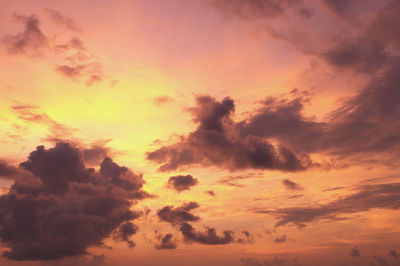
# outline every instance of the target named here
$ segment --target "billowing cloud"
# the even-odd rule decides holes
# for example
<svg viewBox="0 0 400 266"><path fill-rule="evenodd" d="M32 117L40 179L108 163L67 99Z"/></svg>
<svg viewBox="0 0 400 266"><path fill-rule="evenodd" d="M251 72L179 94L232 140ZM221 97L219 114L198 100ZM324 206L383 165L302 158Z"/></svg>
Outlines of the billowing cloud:
<svg viewBox="0 0 400 266"><path fill-rule="evenodd" d="M304 227L306 223L319 220L329 220L331 221L343 219L342 215L356 213L370 210L374 208L397 210L400 209L400 183L389 183L385 184L367 185L358 188L357 193L342 197L329 203L306 207L297 207L281 208L270 210L264 210L260 209L254 210L258 213L264 213L273 215L278 220L274 227L277 227L292 223L300 227Z"/></svg>
<svg viewBox="0 0 400 266"><path fill-rule="evenodd" d="M284 179L283 181L282 179L282 184L284 185L286 189L291 190L300 190L302 189L300 185L288 179Z"/></svg>
<svg viewBox="0 0 400 266"><path fill-rule="evenodd" d="M153 151L147 153L147 159L161 165L159 171L170 171L191 165L216 166L230 170L247 169L266 169L288 171L299 171L307 169L311 164L309 158L305 156L300 157L288 149L282 146L276 147L267 141L254 135L240 136L236 128L236 124L232 119L232 115L234 111L234 103L232 99L226 98L221 101L217 101L213 98L209 96L201 96L196 99L197 105L190 110L194 117L193 121L198 124L197 129L185 137L182 136L180 141L174 144L162 147Z"/></svg>
<svg viewBox="0 0 400 266"><path fill-rule="evenodd" d="M19 175L21 170L14 166L6 162L6 160L2 159L0 159L0 177L6 179L12 179L18 175Z"/></svg>
<svg viewBox="0 0 400 266"><path fill-rule="evenodd" d="M161 221L164 221L175 225L178 224L189 221L191 222L200 220L200 218L190 213L190 211L194 209L199 207L199 205L195 202L188 202L190 203L186 203L179 207L168 206L164 207L157 212L157 214Z"/></svg>
<svg viewBox="0 0 400 266"><path fill-rule="evenodd" d="M136 232L138 228L130 222L139 217L141 213L130 210L134 201L149 195L142 190L144 181L141 175L137 175L125 167L121 167L109 158L104 159L98 172L91 168L86 168L81 151L66 143L58 143L54 148L46 149L41 145L29 155L28 160L20 164L20 168L31 173L30 177L16 180L8 192L0 197L0 236L2 244L8 249L2 253L4 257L14 260L43 260L56 259L87 254L87 247L102 245L102 241L115 233L119 239L130 243L129 237Z"/></svg>
<svg viewBox="0 0 400 266"><path fill-rule="evenodd" d="M200 220L200 217L193 215L190 211L200 206L195 202L190 202L186 203L179 207L167 206L159 210L157 213L158 216L161 221L167 222L173 225L180 231L184 238L185 242L191 243L194 242L202 244L213 245L217 245L228 244L234 242L233 231L227 230L223 231L223 236L217 236L215 228L207 228L205 232L198 231L190 224L187 222L195 222Z"/></svg>
<svg viewBox="0 0 400 266"><path fill-rule="evenodd" d="M171 176L168 181L168 186L173 189L177 191L177 192L181 192L185 190L190 190L191 187L195 186L199 183L198 179L197 179L190 175L180 175L176 176Z"/></svg>
<svg viewBox="0 0 400 266"><path fill-rule="evenodd" d="M177 247L177 246L176 242L174 242L172 234L166 234L160 238L160 244L156 245L156 249L176 249Z"/></svg>

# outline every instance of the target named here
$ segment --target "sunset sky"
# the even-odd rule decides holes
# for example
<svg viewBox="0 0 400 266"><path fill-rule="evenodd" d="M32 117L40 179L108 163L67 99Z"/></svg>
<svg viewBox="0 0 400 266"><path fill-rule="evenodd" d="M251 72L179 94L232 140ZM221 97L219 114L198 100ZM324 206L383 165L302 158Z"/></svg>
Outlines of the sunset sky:
<svg viewBox="0 0 400 266"><path fill-rule="evenodd" d="M396 0L98 0L89 1L0 0L0 250L0 265L23 266L79 265L220 266L307 265L400 265L400 2Z"/></svg>

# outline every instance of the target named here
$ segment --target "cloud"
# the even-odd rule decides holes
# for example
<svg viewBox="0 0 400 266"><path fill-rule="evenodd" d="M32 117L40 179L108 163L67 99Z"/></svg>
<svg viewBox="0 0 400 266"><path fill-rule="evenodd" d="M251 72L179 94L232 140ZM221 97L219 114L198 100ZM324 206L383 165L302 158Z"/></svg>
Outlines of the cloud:
<svg viewBox="0 0 400 266"><path fill-rule="evenodd" d="M386 259L378 256L374 256L375 260L379 263L379 265L385 266L389 265Z"/></svg>
<svg viewBox="0 0 400 266"><path fill-rule="evenodd" d="M53 148L47 149L43 146L38 146L36 150L31 152L27 160L20 164L20 168L31 173L31 176L21 179L17 179L6 194L0 196L0 238L6 250L2 253L4 257L14 260L51 260L87 254L87 248L102 245L103 241L113 233L118 234L120 240L130 241L129 236L136 232L136 226L130 222L142 214L131 210L133 203L148 194L142 190L144 181L141 175L135 174L127 168L117 164L109 158L105 158L101 164L98 172L92 168L86 168L81 151L67 143L59 143Z"/></svg>
<svg viewBox="0 0 400 266"><path fill-rule="evenodd" d="M59 25L64 27L69 30L78 32L82 32L82 30L77 26L76 22L72 20L72 19L65 16L58 11L53 9L47 8L44 9L46 13L50 18L53 22Z"/></svg>
<svg viewBox="0 0 400 266"><path fill-rule="evenodd" d="M173 236L172 234L167 234L160 238L160 244L156 245L156 249L176 249L177 247L176 243L172 240Z"/></svg>
<svg viewBox="0 0 400 266"><path fill-rule="evenodd" d="M397 252L396 250L390 250L389 253L392 257L397 258L399 258L400 256Z"/></svg>
<svg viewBox="0 0 400 266"><path fill-rule="evenodd" d="M175 100L171 97L166 95L162 96L161 96L153 98L153 103L157 105L161 105L170 103L174 101Z"/></svg>
<svg viewBox="0 0 400 266"><path fill-rule="evenodd" d="M64 40L60 41L54 37L48 38L53 35L50 33L44 33L40 27L40 21L38 15L34 15L27 16L14 13L13 18L16 22L20 22L24 24L25 28L23 32L13 35L8 35L2 38L2 42L5 44L7 49L10 54L22 54L30 56L44 56L47 52L51 52L58 61L54 70L64 76L74 81L85 80L86 86L91 86L104 80L105 76L102 65L97 60L97 58L93 52L87 49L81 39L75 36L66 41ZM66 17L56 10L45 8L46 13L50 18L57 25L79 33L81 32L74 21ZM64 31L62 36L65 40L69 36Z"/></svg>
<svg viewBox="0 0 400 266"><path fill-rule="evenodd" d="M25 27L23 32L15 35L9 35L4 37L3 41L6 45L9 53L14 54L24 54L30 56L36 56L41 55L43 50L49 46L49 41L47 37L40 28L40 23L38 18L34 15L26 16L15 13L13 15L13 19L17 22L23 23Z"/></svg>
<svg viewBox="0 0 400 266"><path fill-rule="evenodd" d="M351 256L355 257L359 257L360 255L360 250L356 247L352 248L352 249L350 253Z"/></svg>
<svg viewBox="0 0 400 266"><path fill-rule="evenodd" d="M281 16L289 9L296 9L299 14L307 17L311 15L311 11L307 8L302 0L285 0L281 1L273 0L254 0L250 1L244 0L209 0L209 3L215 8L225 14L247 20L256 19L262 19L273 18Z"/></svg>
<svg viewBox="0 0 400 266"><path fill-rule="evenodd" d="M283 243L287 241L287 239L286 235L282 235L281 237L278 237L274 239L274 242L277 243Z"/></svg>
<svg viewBox="0 0 400 266"><path fill-rule="evenodd" d="M21 170L16 167L12 165L11 165L4 160L2 159L0 159L0 177L6 179L12 179L18 175L19 175Z"/></svg>
<svg viewBox="0 0 400 266"><path fill-rule="evenodd" d="M207 228L206 231L202 232L200 231L196 231L189 223L185 222L180 225L180 230L186 242L194 242L202 244L213 245L219 245L228 244L234 242L233 236L233 232L227 230L223 231L223 236L218 236L214 228Z"/></svg>
<svg viewBox="0 0 400 266"><path fill-rule="evenodd" d="M244 258L240 259L240 263L244 266L281 266L285 265L292 266L299 266L301 265L296 258L292 259L287 259L282 256L277 256L271 259L259 260L251 258Z"/></svg>
<svg viewBox="0 0 400 266"><path fill-rule="evenodd" d="M167 206L164 207L157 212L157 214L161 221L164 221L175 225L183 222L192 221L196 221L200 220L200 218L190 213L190 211L199 207L199 205L195 202L188 202L190 203L186 203L179 207Z"/></svg>
<svg viewBox="0 0 400 266"><path fill-rule="evenodd" d="M208 228L203 232L195 230L192 225L187 222L195 222L200 220L200 217L193 215L190 211L199 207L199 205L195 202L190 202L186 203L179 207L167 206L159 210L157 213L158 216L161 221L167 222L173 225L180 231L184 238L185 242L191 243L194 242L202 244L213 245L217 245L228 244L234 242L233 236L233 232L228 230L223 231L223 236L218 236L214 228Z"/></svg>
<svg viewBox="0 0 400 266"><path fill-rule="evenodd" d="M114 238L114 239L119 240L126 241L128 245L128 247L132 248L136 246L135 242L131 240L130 239L131 236L135 234L136 234L139 229L140 228L136 225L130 222L126 222L126 223L120 225L117 231L115 231Z"/></svg>
<svg viewBox="0 0 400 266"><path fill-rule="evenodd" d="M320 220L324 220L333 221L343 219L342 215L368 211L374 208L396 210L400 209L400 183L388 183L386 184L366 185L359 187L355 193L339 198L337 200L324 204L306 207L297 207L281 208L269 210L255 209L255 213L263 213L272 215L278 220L274 227L282 226L288 224L294 224L302 228L307 223Z"/></svg>
<svg viewBox="0 0 400 266"><path fill-rule="evenodd" d="M302 190L301 186L298 184L288 179L284 179L283 181L282 179L282 184L284 185L286 189L291 190Z"/></svg>
<svg viewBox="0 0 400 266"><path fill-rule="evenodd" d="M168 186L173 189L177 191L177 192L181 192L185 190L189 190L192 188L191 187L195 186L199 183L198 179L194 178L190 175L184 175L186 176L180 175L178 176L171 176L168 181Z"/></svg>
<svg viewBox="0 0 400 266"><path fill-rule="evenodd" d="M217 101L213 98L209 96L201 96L196 98L197 105L189 110L193 116L193 121L198 124L197 128L186 137L182 136L180 141L171 145L161 147L153 151L147 153L147 159L161 165L158 170L167 172L180 169L186 166L215 166L233 171L241 169L265 169L287 171L299 171L307 169L312 164L307 156L299 157L290 150L282 146L276 147L267 141L254 135L240 136L236 128L236 123L231 119L234 111L234 102L231 98L226 98L221 101Z"/></svg>
<svg viewBox="0 0 400 266"><path fill-rule="evenodd" d="M210 195L210 196L215 197L216 195L214 191L210 190L208 191L204 192Z"/></svg>

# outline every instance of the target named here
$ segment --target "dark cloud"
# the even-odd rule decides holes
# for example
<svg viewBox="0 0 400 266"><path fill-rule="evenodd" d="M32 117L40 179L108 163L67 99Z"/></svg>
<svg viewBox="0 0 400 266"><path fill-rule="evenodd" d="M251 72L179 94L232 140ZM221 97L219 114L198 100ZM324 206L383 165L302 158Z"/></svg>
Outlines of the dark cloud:
<svg viewBox="0 0 400 266"><path fill-rule="evenodd" d="M282 146L276 147L267 141L254 135L240 136L232 117L234 110L234 103L232 99L226 98L219 102L209 96L201 96L196 99L197 103L196 107L189 109L194 116L193 121L198 124L197 129L185 137L182 136L180 141L174 144L162 147L153 151L147 153L147 159L161 165L159 171L170 171L182 168L190 165L217 166L231 170L246 169L266 169L286 171L299 171L307 169L312 164L307 156L300 157L288 149Z"/></svg>
<svg viewBox="0 0 400 266"><path fill-rule="evenodd" d="M167 234L160 238L160 244L156 245L156 249L176 249L177 247L176 241L175 243L173 240L173 235L171 234Z"/></svg>
<svg viewBox="0 0 400 266"><path fill-rule="evenodd" d="M322 190L323 192L334 191L343 189L346 187L332 187L334 188L330 188Z"/></svg>
<svg viewBox="0 0 400 266"><path fill-rule="evenodd" d="M284 185L286 189L291 190L302 190L301 186L298 184L288 179L284 179L283 181L282 179L282 184Z"/></svg>
<svg viewBox="0 0 400 266"><path fill-rule="evenodd" d="M210 190L205 192L211 196L215 197L216 195L214 191Z"/></svg>
<svg viewBox="0 0 400 266"><path fill-rule="evenodd" d="M183 236L185 241L189 243L194 242L202 244L213 245L217 245L228 244L234 241L233 236L233 232L228 230L223 231L223 236L217 236L215 228L207 228L205 232L198 231L190 224L187 222L195 222L200 220L200 218L190 213L190 211L200 206L195 202L190 202L186 203L179 207L167 206L159 210L157 214L160 220L167 222L173 225L181 232Z"/></svg>
<svg viewBox="0 0 400 266"><path fill-rule="evenodd" d="M0 177L6 179L12 179L17 176L20 172L21 170L16 167L12 165L11 165L4 160L2 159L0 159Z"/></svg>
<svg viewBox="0 0 400 266"><path fill-rule="evenodd" d="M292 100L269 98L263 102L263 106L246 120L237 124L243 136L252 135L265 138L274 138L284 145L298 153L312 153L321 152L339 159L352 158L354 162L361 161L368 155L372 161L380 153L379 163L394 163L399 155L398 150L400 146L400 137L396 129L400 127L399 117L400 113L400 94L398 89L400 85L400 59L396 58L383 72L374 76L366 84L356 95L347 99L340 108L333 111L326 122L318 122L303 115L304 105L307 101L303 96ZM382 153L386 154L386 159L382 160Z"/></svg>
<svg viewBox="0 0 400 266"><path fill-rule="evenodd" d="M250 0L252 1L244 0L209 0L209 3L218 10L222 11L225 14L247 20L256 19L274 18L282 15L289 9L293 9L297 10L299 14L308 17L313 13L307 8L302 0Z"/></svg>
<svg viewBox="0 0 400 266"><path fill-rule="evenodd" d="M389 253L392 257L397 258L399 258L400 256L397 252L396 250L390 250Z"/></svg>
<svg viewBox="0 0 400 266"><path fill-rule="evenodd" d="M386 64L390 57L387 51L385 51L385 45L369 38L362 37L354 40L345 40L338 42L325 52L322 56L327 62L341 70L349 69L358 72L372 73L382 68Z"/></svg>
<svg viewBox="0 0 400 266"><path fill-rule="evenodd" d="M185 222L180 225L180 230L183 236L184 236L184 240L188 242L194 242L202 244L213 245L220 245L232 243L234 241L233 236L233 232L231 231L226 231L228 230L223 231L223 236L218 236L214 228L207 228L206 231L202 232L201 231L197 231L188 223Z"/></svg>
<svg viewBox="0 0 400 266"><path fill-rule="evenodd" d="M270 210L264 210L256 209L256 213L264 213L273 215L278 220L274 227L277 227L292 223L300 227L304 227L306 223L319 220L328 220L332 221L343 219L342 215L356 213L370 210L374 208L397 210L400 209L400 183L388 183L386 184L366 185L358 188L355 193L338 199L329 203L306 207L301 207L281 208Z"/></svg>
<svg viewBox="0 0 400 266"><path fill-rule="evenodd" d="M283 243L287 241L287 239L286 235L282 235L282 236L275 238L274 241L276 243Z"/></svg>
<svg viewBox="0 0 400 266"><path fill-rule="evenodd" d="M190 175L184 175L186 176L180 175L178 176L171 176L168 181L168 186L173 189L177 191L177 192L181 192L185 190L189 190L192 188L191 187L195 186L199 183L198 179L194 178Z"/></svg>
<svg viewBox="0 0 400 266"><path fill-rule="evenodd" d="M128 247L132 248L136 246L135 242L131 240L130 239L131 236L135 234L136 234L139 229L139 227L131 222L127 222L125 223L120 225L117 231L115 231L114 238L114 239L119 240L126 241L128 245Z"/></svg>
<svg viewBox="0 0 400 266"><path fill-rule="evenodd" d="M73 31L81 32L82 31L76 23L76 22L72 20L72 19L65 16L58 11L53 9L48 8L44 8L45 11L53 22L70 30Z"/></svg>
<svg viewBox="0 0 400 266"><path fill-rule="evenodd" d="M360 249L359 251L358 247L354 247L354 249L353 247L350 253L351 256L355 257L359 257L360 255Z"/></svg>
<svg viewBox="0 0 400 266"><path fill-rule="evenodd" d="M3 39L3 41L7 46L9 53L18 54L23 54L31 56L36 56L41 55L43 50L49 46L49 41L47 37L40 28L40 23L38 18L34 15L26 16L14 13L12 18L16 21L24 24L24 31L18 34L5 36Z"/></svg>
<svg viewBox="0 0 400 266"><path fill-rule="evenodd" d="M28 160L20 164L20 168L31 173L30 177L16 180L8 192L0 197L0 236L2 243L7 250L2 253L4 257L14 260L42 260L57 259L87 254L87 247L102 245L102 241L114 234L120 239L129 242L129 236L137 232L137 227L130 222L139 217L140 213L131 210L133 203L143 197L144 192L142 188L144 181L141 175L136 175L126 167L120 166L109 158L105 158L96 172L93 168L86 168L81 151L67 143L58 143L54 148L46 149L41 145L29 155Z"/></svg>
<svg viewBox="0 0 400 266"><path fill-rule="evenodd" d="M191 222L200 220L200 218L190 213L190 211L194 209L199 207L199 205L195 202L188 202L190 203L186 203L179 207L167 206L161 209L157 212L157 214L161 221L164 221L175 225L180 223L189 221Z"/></svg>

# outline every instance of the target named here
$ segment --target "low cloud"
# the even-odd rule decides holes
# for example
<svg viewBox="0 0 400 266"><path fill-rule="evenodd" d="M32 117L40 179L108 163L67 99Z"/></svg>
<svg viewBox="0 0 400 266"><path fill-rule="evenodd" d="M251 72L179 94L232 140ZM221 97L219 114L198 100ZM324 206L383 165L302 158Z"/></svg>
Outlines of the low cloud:
<svg viewBox="0 0 400 266"><path fill-rule="evenodd" d="M156 249L176 249L177 247L176 241L175 243L173 240L173 235L171 234L166 234L160 238L160 244L156 245Z"/></svg>
<svg viewBox="0 0 400 266"><path fill-rule="evenodd" d="M135 201L151 196L141 189L144 183L142 175L137 175L125 167L118 165L109 158L105 158L101 164L98 172L92 168L86 168L81 151L67 143L59 143L53 148L47 149L43 146L38 146L36 150L31 152L27 160L20 164L20 168L30 173L30 175L16 180L7 193L0 197L1 210L0 215L0 238L6 250L2 253L4 257L14 260L48 260L57 259L88 254L87 248L102 245L104 240L114 234L118 240L126 241L130 246L130 236L136 233L138 227L131 222L142 214L131 209Z"/></svg>
<svg viewBox="0 0 400 266"><path fill-rule="evenodd" d="M301 171L306 169L311 166L310 159L306 156L298 156L290 150L285 147L281 146L276 147L267 141L253 135L249 135L242 137L237 130L236 125L232 118L234 110L234 102L231 98L226 98L221 101L217 101L213 98L209 96L201 96L196 98L197 105L189 110L193 116L193 121L198 124L197 129L190 133L187 137L182 136L180 141L169 146L164 146L147 153L147 159L160 165L159 170L166 172L175 170L194 165L209 166L216 166L227 169L232 171L242 169L265 169L287 171Z"/></svg>
<svg viewBox="0 0 400 266"><path fill-rule="evenodd" d="M181 192L185 190L189 190L192 188L191 187L195 186L199 183L198 179L194 178L190 175L184 175L186 176L180 175L178 176L171 176L168 181L168 186L178 192Z"/></svg>

